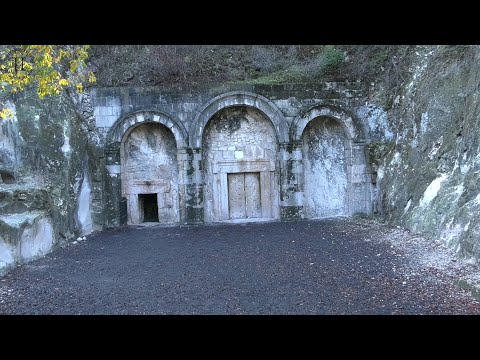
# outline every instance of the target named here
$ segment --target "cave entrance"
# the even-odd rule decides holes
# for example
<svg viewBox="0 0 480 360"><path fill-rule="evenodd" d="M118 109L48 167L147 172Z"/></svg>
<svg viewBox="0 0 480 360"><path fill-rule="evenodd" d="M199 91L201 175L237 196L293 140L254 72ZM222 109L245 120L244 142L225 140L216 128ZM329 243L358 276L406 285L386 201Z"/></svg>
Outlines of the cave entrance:
<svg viewBox="0 0 480 360"><path fill-rule="evenodd" d="M159 222L158 210L158 206L157 193L153 194L138 194L139 206L141 210L140 218L142 222Z"/></svg>

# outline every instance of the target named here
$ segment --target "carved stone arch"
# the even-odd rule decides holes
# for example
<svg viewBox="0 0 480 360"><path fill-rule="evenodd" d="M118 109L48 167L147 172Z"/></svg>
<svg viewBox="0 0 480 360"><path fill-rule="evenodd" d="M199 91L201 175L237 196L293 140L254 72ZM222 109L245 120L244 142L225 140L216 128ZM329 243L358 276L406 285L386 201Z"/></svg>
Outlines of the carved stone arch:
<svg viewBox="0 0 480 360"><path fill-rule="evenodd" d="M137 126L143 123L147 123L148 122L161 124L167 127L174 135L176 142L177 148L183 148L187 147L188 141L188 135L186 130L182 123L170 115L156 110L143 110L141 111L136 111L128 114L117 120L110 130L107 136L106 143L108 144L121 143L127 134Z"/></svg>
<svg viewBox="0 0 480 360"><path fill-rule="evenodd" d="M144 200L154 205L156 199L159 222L171 223L178 222L179 205L178 193L181 189L177 175L173 171L171 179L166 179L155 176L152 179L147 170L145 178L131 180L127 175L124 162L125 150L124 146L130 135L143 125L162 125L163 131L171 137L170 149L177 148L170 155L172 163L176 162L179 150L188 147L188 135L182 123L170 115L159 111L142 110L130 113L118 119L107 134L105 149L105 162L107 173L106 186L111 189L105 200L111 217L108 221L110 226L116 226L127 223L137 223L142 222L142 210L145 215L145 209L141 203ZM146 194L151 197L146 200L141 198L139 194Z"/></svg>
<svg viewBox="0 0 480 360"><path fill-rule="evenodd" d="M368 166L365 148L366 144L364 129L360 120L348 111L329 102L321 102L304 109L294 120L290 128L290 138L291 142L302 148L302 165L303 172L300 181L304 191L303 211L307 217L315 217L345 215L351 215L357 213L371 213L370 171ZM341 146L339 141L335 146L335 138L324 137L317 146L324 148L328 147L335 154L339 154L338 158L318 157L320 166L315 169L304 154L309 152L305 147L304 138L306 127L311 123L313 127L317 119L326 123L330 122L333 130L335 123L343 128L343 134L336 139L340 139L344 136L343 154L340 155ZM345 168L344 172L340 167L336 168L337 163L336 159L340 159L337 164L344 164ZM306 202L310 199L316 206L311 206ZM331 201L332 197L341 202ZM313 169L308 175L307 169ZM323 155L323 150L318 153ZM330 138L333 142L329 144Z"/></svg>
<svg viewBox="0 0 480 360"><path fill-rule="evenodd" d="M308 123L312 120L318 117L329 117L338 121L343 128L348 139L354 142L365 142L365 136L363 128L359 120L349 112L337 106L327 103L317 103L302 111L294 120L290 129L290 140L295 143L301 141L303 132Z"/></svg>
<svg viewBox="0 0 480 360"><path fill-rule="evenodd" d="M193 130L191 131L190 144L193 148L202 148L202 137L206 125L215 113L225 108L235 106L245 106L252 107L262 112L272 123L274 128L278 143L288 143L288 128L286 120L281 111L268 99L258 94L247 92L230 92L216 97L210 101L199 111L194 120L193 125Z"/></svg>

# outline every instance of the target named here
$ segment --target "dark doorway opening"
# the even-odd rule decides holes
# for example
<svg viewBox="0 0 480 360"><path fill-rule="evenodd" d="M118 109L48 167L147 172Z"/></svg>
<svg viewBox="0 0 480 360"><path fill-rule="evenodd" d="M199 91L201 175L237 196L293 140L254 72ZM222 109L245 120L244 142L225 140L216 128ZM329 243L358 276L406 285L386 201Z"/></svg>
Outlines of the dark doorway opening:
<svg viewBox="0 0 480 360"><path fill-rule="evenodd" d="M157 194L139 194L139 207L141 210L141 222L159 222L158 209Z"/></svg>

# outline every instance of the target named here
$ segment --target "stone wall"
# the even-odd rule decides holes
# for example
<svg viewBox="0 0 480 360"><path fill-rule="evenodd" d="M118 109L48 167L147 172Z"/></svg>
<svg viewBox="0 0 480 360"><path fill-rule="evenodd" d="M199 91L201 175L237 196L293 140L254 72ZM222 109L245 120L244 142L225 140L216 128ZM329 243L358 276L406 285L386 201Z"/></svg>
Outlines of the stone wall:
<svg viewBox="0 0 480 360"><path fill-rule="evenodd" d="M368 100L368 90L362 82L348 83L293 84L281 86L239 84L188 88L94 88L75 99L64 96L41 101L26 93L10 105L15 114L15 118L1 122L0 146L0 272L36 257L92 231L121 226L127 223L140 223L157 210L158 222L172 224L279 219L285 220L334 215L351 215L357 213L372 213L372 173L366 157L366 144L384 129L384 112ZM333 188L347 205L327 211L305 211L306 197L318 197L318 190L312 184L338 175L338 186ZM315 147L315 142L332 156L334 148L339 158L321 161L321 165L306 175L304 160L309 164L308 149ZM329 144L323 144L322 132L314 140L306 126L329 118L336 137ZM329 189L323 188L320 202L327 201ZM325 178L326 166L338 166ZM304 140L305 127L310 135ZM339 142L344 141L343 151Z"/></svg>
<svg viewBox="0 0 480 360"><path fill-rule="evenodd" d="M304 198L305 216L309 218L315 218L340 215L350 215L349 201L351 196L347 169L352 167L347 165L351 156L345 136L345 132L338 122L330 118L319 118L310 122L304 130L303 141L304 192Z"/></svg>
<svg viewBox="0 0 480 360"><path fill-rule="evenodd" d="M235 215L231 215L231 203L243 200L231 198L230 186L248 186L251 193L262 194L258 200L245 199L245 207L251 202L261 209L244 217L260 219L291 219L372 213L372 188L370 168L367 162L365 147L370 139L370 125L384 114L366 99L367 90L362 83L324 83L316 85L301 84L278 86L240 85L200 87L193 89L133 88L98 88L91 91L90 96L98 140L95 153L99 154L97 162L104 171L94 182L94 188L103 189L102 196L94 196L92 208L98 209L93 221L106 227L121 226L121 202L130 186L124 176L125 159L120 155L124 152L126 135L135 127L147 123L162 124L175 140L178 164L178 199L172 202L178 205L178 218L180 223L196 223L216 221L241 220L246 208ZM325 166L309 171L306 179L303 159L306 147L315 147L312 137L306 145L303 134L307 125L318 118L331 119L332 128L339 130L337 138L328 144L320 144L323 138L316 136L319 147L324 146L325 151L341 141L344 148L335 148L339 157L323 163L342 164L326 176L317 172L327 171ZM322 203L316 211L304 212L304 206L310 199L305 198L304 186L306 181L310 184L335 177L337 185L323 188L310 186L307 195ZM138 199L128 201L127 212L137 211ZM332 201L330 193L333 189L337 205L330 207L325 204Z"/></svg>

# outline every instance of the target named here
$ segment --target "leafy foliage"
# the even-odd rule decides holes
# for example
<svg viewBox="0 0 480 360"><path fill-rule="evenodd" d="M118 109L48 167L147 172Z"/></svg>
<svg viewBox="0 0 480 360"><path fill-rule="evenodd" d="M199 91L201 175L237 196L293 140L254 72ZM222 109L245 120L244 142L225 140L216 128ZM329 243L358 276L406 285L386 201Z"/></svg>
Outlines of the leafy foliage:
<svg viewBox="0 0 480 360"><path fill-rule="evenodd" d="M205 83L244 82L259 84L280 84L290 82L349 81L359 80L383 83L386 101L390 103L400 90L408 71L414 46L370 45L166 45L108 45L78 46L28 45L0 47L0 85L2 89L0 100L6 95L18 92L35 85L40 98L57 95L67 88L81 92L86 84L97 81L100 86L115 86L196 85ZM446 47L444 53L448 54L455 50ZM9 109L4 109L0 115L4 117ZM86 62L88 56L89 63L87 69Z"/></svg>
<svg viewBox="0 0 480 360"><path fill-rule="evenodd" d="M92 46L92 67L97 70L98 82L103 86L131 85L136 86L165 84L164 85L184 84L193 85L209 82L244 81L261 83L264 78L266 82L299 81L309 81L320 80L334 76L336 67L342 65L345 59L344 52L331 45L324 46L320 45L124 45L120 46L104 45Z"/></svg>
<svg viewBox="0 0 480 360"><path fill-rule="evenodd" d="M85 82L92 83L96 81L94 73L88 70L86 63L89 47L88 45L77 46L61 45L13 45L0 47L0 86L2 98L9 94L14 94L22 91L31 86L36 86L39 98L58 95L67 88L73 88L82 93ZM0 118L5 118L12 115L11 110L3 107L0 111Z"/></svg>

